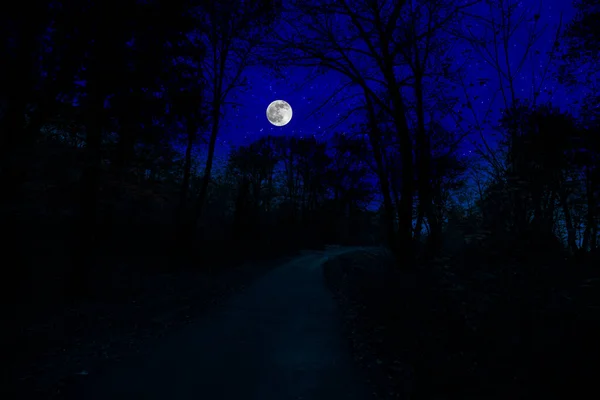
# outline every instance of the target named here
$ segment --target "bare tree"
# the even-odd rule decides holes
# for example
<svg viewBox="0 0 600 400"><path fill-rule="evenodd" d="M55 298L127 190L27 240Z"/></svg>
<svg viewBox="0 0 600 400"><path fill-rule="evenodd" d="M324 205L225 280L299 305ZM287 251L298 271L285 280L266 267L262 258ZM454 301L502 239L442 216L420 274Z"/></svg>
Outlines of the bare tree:
<svg viewBox="0 0 600 400"><path fill-rule="evenodd" d="M406 101L401 92L402 87L410 82L411 78L401 79L396 69L401 63L400 50L409 51L400 39L404 30L402 17L406 12L408 2L355 1L351 2L344 0L317 4L313 2L293 2L294 7L289 11L293 16L287 19L290 35L280 34L275 48L285 47L291 50L282 57L277 58L279 62L286 61L291 64L337 71L346 77L351 84L359 89L365 100L361 109L366 112L370 127L369 137L376 161L380 185L384 201L390 244L395 249L401 247L403 257L411 259L413 197L415 189L414 181L413 141L406 114ZM398 238L394 240L393 217L394 213L389 184L384 164L380 139L380 131L377 126L377 107L384 110L390 117L394 131L397 136L401 155L402 187L398 208ZM433 32L439 27L429 26Z"/></svg>
<svg viewBox="0 0 600 400"><path fill-rule="evenodd" d="M416 123L415 135L416 151L416 161L419 207L416 232L420 233L420 223L426 216L430 231L426 253L433 255L441 245L441 236L442 222L435 210L434 193L440 189L433 187L434 180L432 174L432 148L426 110L428 102L432 102L431 96L427 96L428 91L434 92L434 88L448 85L454 62L450 54L453 38L445 33L457 22L461 12L480 2L479 0L459 2L443 0L434 1L408 1L404 11L401 16L402 22L398 30L396 48L400 65L405 67L410 78L410 89L415 100L414 108ZM443 95L437 94L438 102Z"/></svg>
<svg viewBox="0 0 600 400"><path fill-rule="evenodd" d="M479 76L473 80L468 80L463 72L459 77L459 83L463 90L465 107L472 116L471 126L477 131L480 144L475 143L479 153L487 162L491 164L496 175L504 173L504 167L485 137L484 132L490 125L490 116L498 94L504 110L514 109L517 100L528 98L533 106L537 105L540 95L545 92L551 95L551 89L547 88L548 80L551 76L551 65L558 55L557 51L558 41L562 27L562 18L556 30L553 44L547 52L548 57L538 76L535 72L540 65L539 58L543 53L536 47L541 34L550 27L540 23L543 10L541 1L538 9L534 10L521 6L520 2L513 0L485 0L482 4L486 9L485 13L476 13L466 10L462 12L463 23L460 28L451 30L453 35L467 45L463 53L467 58L466 64L490 66L497 78L498 86L488 100L488 109L480 116L475 113L474 103L478 100L484 102L471 94L469 89L481 86L490 87L491 79L484 76ZM531 65L531 91L527 93L517 93L516 84L519 74L525 73L527 65ZM516 58L513 52L515 48L520 49L520 53ZM527 40L523 42L521 33L526 33ZM460 116L460 122L466 120Z"/></svg>
<svg viewBox="0 0 600 400"><path fill-rule="evenodd" d="M593 137L600 129L600 124L597 117L599 100L598 89L598 52L600 48L600 34L597 28L597 20L600 13L599 0L577 0L573 2L577 12L574 19L569 23L562 37L562 61L558 71L559 81L569 87L574 86L579 90L583 87L583 100L572 102L579 107L579 120L581 127L581 147L576 155L575 159L580 171L580 177L585 194L586 212L587 214L581 249L593 251L597 248L599 219L598 214L600 210L597 192L600 185L600 149Z"/></svg>
<svg viewBox="0 0 600 400"><path fill-rule="evenodd" d="M536 104L550 76L549 68L557 55L558 39L563 24L559 23L553 44L548 52L548 60L542 71L540 79L536 80L534 72L540 62L536 59L542 53L535 47L543 31L549 27L540 25L540 18L543 11L541 2L538 10L532 10L522 6L520 1L513 0L485 0L482 5L488 10L484 13L466 10L462 12L463 23L461 28L451 30L455 37L468 46L464 53L475 52L468 62L487 64L493 70L498 82L497 92L503 104L504 112L515 114L520 100L529 98L532 108ZM473 116L475 128L478 133L480 142L475 144L479 154L491 165L496 178L506 177L515 189L510 192L511 202L514 206L513 211L513 226L516 231L522 231L527 223L526 208L519 193L518 164L513 147L518 140L518 131L516 127L506 130L508 134L504 139L507 157L503 161L498 155L498 150L494 150L483 132L489 122L489 113L491 106L483 118L477 115L474 106L475 98L466 89L480 83L487 86L490 80L479 77L480 82L468 82L462 77L461 82L465 97L466 107ZM535 64L531 71L534 76L530 93L517 93L517 79L535 59ZM519 35L523 30L527 33L527 39L524 44ZM521 50L519 56L515 59L513 52L515 47ZM551 93L551 88L544 91Z"/></svg>
<svg viewBox="0 0 600 400"><path fill-rule="evenodd" d="M206 50L206 56L201 67L207 83L207 99L209 107L210 133L208 144L208 152L202 180L191 223L194 227L202 214L203 206L206 200L212 169L217 139L221 124L221 119L224 106L228 104L228 99L233 90L243 85L244 81L243 73L253 60L253 54L261 40L261 36L265 31L274 15L278 2L269 0L262 0L258 2L247 2L240 0L226 0L228 1L210 2L208 6L198 8L198 18L201 25L198 31L196 39L204 43Z"/></svg>

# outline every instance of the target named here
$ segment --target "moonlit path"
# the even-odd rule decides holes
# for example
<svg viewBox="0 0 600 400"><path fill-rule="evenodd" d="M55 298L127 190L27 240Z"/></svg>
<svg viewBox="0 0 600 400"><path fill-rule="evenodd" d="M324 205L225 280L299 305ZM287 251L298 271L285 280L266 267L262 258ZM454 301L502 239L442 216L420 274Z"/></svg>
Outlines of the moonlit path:
<svg viewBox="0 0 600 400"><path fill-rule="evenodd" d="M349 250L338 249L325 252L309 252L275 269L229 301L194 323L185 327L166 338L150 353L122 363L119 367L97 376L89 376L90 380L74 398L83 399L115 399L230 400L332 400L361 400L370 398L367 386L348 353L348 346L341 334L335 302L323 284L321 265L329 257Z"/></svg>

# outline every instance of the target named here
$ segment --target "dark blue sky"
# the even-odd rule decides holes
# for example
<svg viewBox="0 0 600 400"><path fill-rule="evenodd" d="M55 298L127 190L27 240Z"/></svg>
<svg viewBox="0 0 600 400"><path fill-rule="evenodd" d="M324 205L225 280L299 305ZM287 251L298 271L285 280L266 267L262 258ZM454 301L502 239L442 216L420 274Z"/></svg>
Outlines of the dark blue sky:
<svg viewBox="0 0 600 400"><path fill-rule="evenodd" d="M350 101L325 106L319 114L310 114L348 80L336 72L328 72L308 81L311 68L292 67L283 70L285 78L278 78L267 67L255 66L245 71L248 82L247 86L233 92L230 100L240 104L238 108L228 107L225 111L217 152L218 158L222 161L230 146L246 144L264 135L293 135L299 137L313 135L323 138L337 130L350 129L351 124L362 118L359 113L333 129L326 129L338 121L340 117L353 106ZM546 27L537 42L531 57L527 61L516 81L517 93L525 98L531 98L533 78L538 83L547 65L547 54L554 39L561 12L563 17L563 26L572 19L574 12L570 0L526 0L519 3L520 9L533 13L541 9L539 25ZM485 86L475 85L469 88L469 94L475 101L475 112L481 116L490 106L494 113L490 117L492 125L497 122L502 102L498 93L499 83L496 72L482 61L467 62L467 79L474 81L480 78L489 78ZM538 103L550 100L557 106L568 109L581 98L582 93L568 90L557 84L551 76L547 76ZM268 122L265 114L268 104L275 99L285 100L292 106L294 114L290 123L282 127L275 127ZM528 26L517 32L511 44L511 58L517 62L522 58ZM459 64L463 59L463 47L456 46L454 50ZM479 5L471 11L483 15L489 12L485 5ZM473 145L467 137L461 151L468 152ZM464 127L473 122L472 116L464 112ZM353 88L340 92L340 97L351 95ZM455 121L446 117L445 123L454 128ZM455 95L462 96L461 88L457 88Z"/></svg>

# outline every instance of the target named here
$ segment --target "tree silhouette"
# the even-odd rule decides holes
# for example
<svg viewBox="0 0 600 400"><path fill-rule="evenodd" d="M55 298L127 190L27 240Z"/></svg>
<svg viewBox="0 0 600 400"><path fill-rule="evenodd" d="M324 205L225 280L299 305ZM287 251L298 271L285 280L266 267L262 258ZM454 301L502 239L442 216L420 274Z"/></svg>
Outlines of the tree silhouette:
<svg viewBox="0 0 600 400"><path fill-rule="evenodd" d="M278 59L278 63L286 62L291 64L331 69L345 75L350 83L358 87L364 96L364 108L370 121L369 137L375 157L384 204L389 245L396 250L402 248L401 256L408 260L412 259L411 247L412 239L413 175L413 145L405 114L405 101L401 95L400 89L403 83L394 73L397 52L394 34L398 28L403 2L397 2L390 8L378 8L367 2L350 3L344 1L319 4L312 2L295 3L293 11L298 14L297 18L285 20L291 27L294 36L284 37L279 34L278 41L274 48L278 48L282 45L296 50L283 60ZM394 231L394 214L389 185L383 165L379 134L376 128L376 105L387 112L394 126L394 132L398 135L402 155L403 191L398 209L401 213L398 217L400 228L396 235ZM378 95L374 85L384 85L389 102ZM352 26L352 37L339 28L342 20ZM356 62L359 57L368 57L370 64ZM376 78L371 75L374 70L380 75ZM376 26L378 30L369 29Z"/></svg>
<svg viewBox="0 0 600 400"><path fill-rule="evenodd" d="M600 30L596 22L600 14L600 2L597 0L577 0L573 2L576 10L576 16L569 24L565 33L565 37L570 45L569 57L575 57L588 58L592 63L600 48Z"/></svg>
<svg viewBox="0 0 600 400"><path fill-rule="evenodd" d="M513 192L522 199L527 223L533 231L541 235L552 235L555 224L555 199L557 199L562 209L568 236L568 243L573 253L577 251L574 225L568 200L572 193L571 173L572 169L569 155L572 151L578 130L573 118L547 105L533 109L523 102L512 113L506 113L502 121L505 127L518 134L510 150L509 161L518 164L511 169L519 172L512 180L508 180L509 192Z"/></svg>
<svg viewBox="0 0 600 400"><path fill-rule="evenodd" d="M198 40L205 44L207 55L202 66L206 74L207 90L211 130L208 145L208 155L194 212L192 219L194 226L202 215L202 208L206 200L212 169L215 148L221 122L223 107L227 104L228 96L233 89L243 84L242 72L253 62L252 56L264 33L273 19L278 7L279 1L263 0L251 4L238 0L229 0L224 2L212 3L200 9L198 15L201 26Z"/></svg>
<svg viewBox="0 0 600 400"><path fill-rule="evenodd" d="M15 151L24 145L31 145L35 131L27 128L26 117L26 110L34 98L42 100L42 87L48 82L41 77L40 72L42 65L40 61L41 49L45 48L44 36L50 23L50 17L49 12L50 2L42 1L34 2L23 2L4 11L0 19L0 58L3 60L0 67L0 95L3 101L0 123L0 176L7 185L7 193L12 194L14 190L13 184L19 184L22 172L11 153ZM33 5L40 11L37 13L30 13Z"/></svg>

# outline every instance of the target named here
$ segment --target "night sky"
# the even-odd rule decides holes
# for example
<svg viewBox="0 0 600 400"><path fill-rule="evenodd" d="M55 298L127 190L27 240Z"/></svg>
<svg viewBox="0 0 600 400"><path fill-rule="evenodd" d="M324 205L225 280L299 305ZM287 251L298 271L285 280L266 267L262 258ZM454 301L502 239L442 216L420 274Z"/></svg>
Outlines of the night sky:
<svg viewBox="0 0 600 400"><path fill-rule="evenodd" d="M232 146L247 144L264 135L291 135L299 137L314 136L325 140L332 132L349 130L352 124L365 118L358 112L342 123L338 123L341 116L354 106L352 101L334 102L325 106L319 113L312 114L332 93L348 80L337 72L328 72L310 80L311 68L293 67L283 69L284 78L278 77L265 66L253 66L244 72L249 84L233 92L229 100L238 103L238 107L229 106L225 112L217 150L217 165L225 160L228 149ZM517 92L524 98L531 98L533 78L538 83L548 64L548 53L554 40L558 24L562 13L563 28L575 15L571 2L566 0L525 0L519 4L524 11L536 13L541 9L539 27L545 27L542 35L537 41L531 56L527 61L516 81ZM464 56L465 47L457 46L453 49L457 61L467 63L466 77L473 82L486 77L487 84L468 86L469 94L475 100L475 112L482 116L489 108L493 112L489 119L492 125L497 123L502 102L498 92L499 85L496 73L491 67L483 62L469 61ZM569 110L583 96L582 92L568 90L559 85L548 72L537 103L551 100L554 105ZM282 127L272 126L264 115L268 104L277 98L290 102L294 115L290 123ZM516 33L511 44L512 58L517 62L522 58L528 26ZM467 137L462 143L462 152L467 155L472 149L474 137ZM472 115L463 112L462 129L473 123ZM471 8L472 13L485 15L488 9L484 4ZM355 88L350 87L339 94L337 98L348 97ZM456 121L447 117L444 123L455 130ZM457 88L455 95L464 98L461 88ZM459 104L454 111L459 111Z"/></svg>

